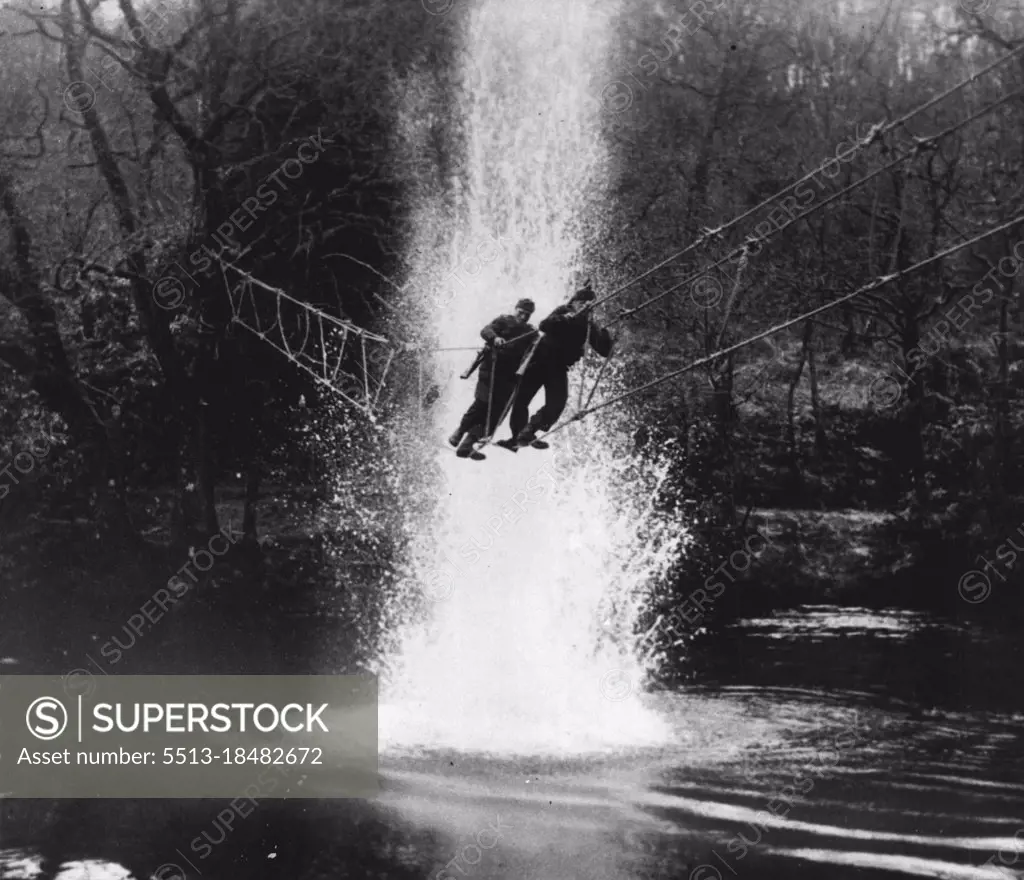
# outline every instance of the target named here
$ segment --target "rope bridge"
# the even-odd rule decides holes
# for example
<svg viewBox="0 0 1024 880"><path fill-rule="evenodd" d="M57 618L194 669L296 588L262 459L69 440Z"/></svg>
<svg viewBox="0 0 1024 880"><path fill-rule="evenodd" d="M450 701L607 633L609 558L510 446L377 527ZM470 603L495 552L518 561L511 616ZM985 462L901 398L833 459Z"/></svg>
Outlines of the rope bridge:
<svg viewBox="0 0 1024 880"><path fill-rule="evenodd" d="M300 301L222 260L221 267L234 321L267 342L316 381L331 390L373 419L393 360L401 350L416 350L417 346L387 339ZM592 413L622 401L883 286L941 260L961 250L1024 222L1024 214L896 273L880 277L846 295L723 349L724 322L718 335L717 350L655 380L593 405L592 400L611 357L607 358L585 400L582 382L577 412L544 434L551 434ZM941 131L926 138L915 137L912 148L897 152L896 158L797 215L762 238L761 242L861 187L882 174L934 147L942 140L1004 104L1024 94L1024 88L1009 93ZM652 274L726 232L815 175L814 171L721 226L704 232L689 245L594 302L589 309L606 304ZM893 121L874 125L857 147L869 147L925 111L1024 52L1023 43L984 68ZM633 307L622 311L608 323L614 325L684 288L708 270L700 270ZM716 268L737 258L742 262L725 314L731 311L754 239L749 239L710 268ZM345 369L346 358L357 365L357 375ZM234 285L228 281L226 268L240 276ZM440 351L476 350L468 347L434 349ZM371 366L376 369L380 363L378 378L371 377ZM254 287L261 288L266 294L255 294ZM265 307L273 296L273 310ZM422 385L422 362L418 366ZM265 318L268 311L277 317Z"/></svg>
<svg viewBox="0 0 1024 880"><path fill-rule="evenodd" d="M231 323L241 326L272 347L319 384L324 386L371 419L375 417L390 369L399 350L390 340L299 300L280 289L268 285L227 261L222 261L221 269L232 315Z"/></svg>

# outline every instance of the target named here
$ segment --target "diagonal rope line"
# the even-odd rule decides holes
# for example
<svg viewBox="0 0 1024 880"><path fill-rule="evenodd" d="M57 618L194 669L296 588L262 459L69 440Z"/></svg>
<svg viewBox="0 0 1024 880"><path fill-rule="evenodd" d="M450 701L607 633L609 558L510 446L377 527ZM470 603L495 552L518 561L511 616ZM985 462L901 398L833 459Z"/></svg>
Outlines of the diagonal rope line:
<svg viewBox="0 0 1024 880"><path fill-rule="evenodd" d="M683 367L576 414L561 424L554 427L544 435L551 434L590 414L623 401L706 364L711 363L776 333L830 310L835 307L879 288L937 262L970 246L1024 222L1024 213L1009 221L969 240L955 245L900 271L882 276L850 293L763 331L733 345L696 360Z"/></svg>
<svg viewBox="0 0 1024 880"><path fill-rule="evenodd" d="M578 400L576 410L579 411L584 408L583 399L586 388L586 383L584 378L581 374ZM591 328L592 324L591 320L591 316L588 316L586 337L583 350L585 354L590 346Z"/></svg>
<svg viewBox="0 0 1024 880"><path fill-rule="evenodd" d="M375 408L378 406L381 395L384 389L388 373L394 360L398 353L398 349L390 348L388 351L388 358L381 373L377 386L372 407Z"/></svg>
<svg viewBox="0 0 1024 880"><path fill-rule="evenodd" d="M759 204L723 225L705 232L689 245L598 300L594 305L599 305L617 296L662 268L725 232L774 202L800 185L814 177L822 168L818 168L779 191ZM861 149L870 145L914 118L1013 58L1024 50L1024 42L1018 47L968 78L890 123L875 123L865 137L858 142Z"/></svg>
<svg viewBox="0 0 1024 880"><path fill-rule="evenodd" d="M222 263L233 270L250 283L279 296L310 312L317 314L329 322L352 333L373 341L389 344L390 340L386 337L376 334L350 322L345 321L293 297L283 290L271 286L241 269L230 262L222 259Z"/></svg>
<svg viewBox="0 0 1024 880"><path fill-rule="evenodd" d="M387 339L332 316L277 289L270 286L226 261L221 259L221 271L232 313L232 320L272 347L309 375L319 384L328 388L371 419L374 419L374 408L383 389L383 376L374 395L370 393L366 351L366 340L388 343ZM342 372L346 342L350 333L357 336L361 343L361 362L363 378L361 391L366 401L362 402L341 387L338 377L343 375L358 387L358 378ZM300 346L296 351L288 338L282 313L282 301L287 301L299 307L305 322L305 333ZM277 317L272 326L265 326L260 320L260 312L253 291L254 284L273 294ZM319 360L306 352L311 327L309 315L315 316L318 326ZM228 282L225 265L243 277L234 287ZM242 314L246 299L252 305L254 327ZM339 341L337 354L328 350L333 347L332 333L336 333ZM385 369L385 375L396 350L389 346L391 356ZM323 371L314 368L311 364L320 366Z"/></svg>
<svg viewBox="0 0 1024 880"><path fill-rule="evenodd" d="M917 139L915 145L903 155L838 191L831 196L796 216L758 241L762 244L774 235L807 217L927 149L930 142L938 140L971 123L981 116L990 112L997 107L1016 97L1024 96L1024 87L1010 93L977 113L932 136ZM630 309L625 310L610 320L607 326L611 326L622 320L656 303L714 269L743 255L751 245L749 241L735 249L706 270L701 270L690 275L668 289Z"/></svg>
<svg viewBox="0 0 1024 880"><path fill-rule="evenodd" d="M660 269L737 225L815 176L821 169L809 172L801 178L725 224L704 233L688 246L593 303L594 307L609 301ZM1010 94L944 131L926 138L915 138L915 146L903 156L870 174L792 219L763 238L762 242L866 183L898 164L916 155L933 142L954 132L1009 100L1024 93L1023 89ZM1024 51L1023 43L1010 52L948 89L890 123L876 123L858 143L859 148L865 148L1007 62ZM280 289L273 288L221 257L219 262L231 268L246 279L250 285L254 284L289 300L302 308L315 312L322 318L362 338L365 358L365 339L390 344L388 339L336 318L292 297ZM657 296L615 317L608 326L653 304L706 273L705 270L687 278ZM745 253L745 244L717 262L712 269ZM575 420L595 410L585 408L570 419ZM600 405L609 405L619 397ZM784 329L788 324L775 329Z"/></svg>
<svg viewBox="0 0 1024 880"><path fill-rule="evenodd" d="M663 299L722 265L739 257L754 243L764 244L776 234L856 190L860 187L928 149L931 144L971 124L1014 98L1024 95L1024 87L999 98L975 113L935 134L924 137L913 136L915 144L901 156L844 187L839 191L775 228L762 239L751 239L733 250L708 268L696 271L668 289L634 307L619 313L605 326L610 327ZM595 301L589 307L594 308L606 302L700 245L717 237L723 232L813 177L819 172L820 168L807 174L760 204L706 235L701 236L685 249L652 267L643 274ZM894 122L880 128L881 122L860 143L872 142L883 131L888 132L907 122L945 98L997 67L1024 50L1024 43L962 83L947 90ZM475 351L472 347L434 348L438 351ZM523 337L513 337L510 342Z"/></svg>
<svg viewBox="0 0 1024 880"><path fill-rule="evenodd" d="M482 442L476 449L481 450L492 443L494 435L511 411L515 403L519 393L522 380L521 376L517 380L512 393L504 407L499 418L495 424L494 430L487 433Z"/></svg>
<svg viewBox="0 0 1024 880"><path fill-rule="evenodd" d="M579 412L585 411L590 404L611 361L616 349L616 345L617 339L613 339L611 349L608 355L603 361L602 365L586 399L578 408Z"/></svg>
<svg viewBox="0 0 1024 880"><path fill-rule="evenodd" d="M497 371L497 353L493 345L489 351L490 359L491 357L488 399L484 434L488 440L492 434L491 427L491 422L495 382Z"/></svg>

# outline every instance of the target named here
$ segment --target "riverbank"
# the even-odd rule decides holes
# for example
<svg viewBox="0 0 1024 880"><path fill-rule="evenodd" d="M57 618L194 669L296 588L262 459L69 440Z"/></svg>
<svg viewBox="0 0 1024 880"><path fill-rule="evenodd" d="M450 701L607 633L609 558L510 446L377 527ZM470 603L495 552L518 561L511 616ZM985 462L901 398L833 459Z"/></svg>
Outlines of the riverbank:
<svg viewBox="0 0 1024 880"><path fill-rule="evenodd" d="M190 588L186 598L194 605L230 613L321 613L325 606L364 615L373 603L376 587L387 575L386 553L339 532L333 515L326 515L324 503L311 488L272 487L259 509L260 536L256 545L237 542L203 571L193 560L205 547L175 548L159 523L166 521L158 496L150 496L148 507L133 511L148 546L143 553L127 554L104 548L87 519L27 518L0 537L0 589L9 617L27 621L4 635L4 639L46 639L51 625L67 630L70 620L94 620L97 626L118 626L176 577ZM920 549L899 540L899 518L881 511L766 508L752 512L750 522L771 540L715 606L714 617L722 619L811 603L929 609L956 615L991 611L981 602L967 602L958 591L958 580L967 560L918 553ZM226 490L218 497L218 515L224 531L237 536L241 527L243 504L240 490ZM694 574L676 588L684 596L706 578ZM1008 609L1008 588L991 601L996 614ZM51 620L53 608L62 608L60 621Z"/></svg>
<svg viewBox="0 0 1024 880"><path fill-rule="evenodd" d="M765 533L774 544L766 550L756 577L769 590L786 593L792 601L819 601L824 602L865 601L865 589L887 572L885 530L893 519L893 515L877 511L847 510L767 509L759 512Z"/></svg>

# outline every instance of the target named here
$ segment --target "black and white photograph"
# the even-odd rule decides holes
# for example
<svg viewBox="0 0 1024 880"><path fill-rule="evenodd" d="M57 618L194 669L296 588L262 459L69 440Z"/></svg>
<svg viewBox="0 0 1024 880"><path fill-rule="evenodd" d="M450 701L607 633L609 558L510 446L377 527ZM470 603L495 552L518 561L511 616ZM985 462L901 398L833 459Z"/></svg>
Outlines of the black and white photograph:
<svg viewBox="0 0 1024 880"><path fill-rule="evenodd" d="M0 880L835 880L1024 878L1024 413L1024 48L1024 5L1015 0L8 0L0 5Z"/></svg>

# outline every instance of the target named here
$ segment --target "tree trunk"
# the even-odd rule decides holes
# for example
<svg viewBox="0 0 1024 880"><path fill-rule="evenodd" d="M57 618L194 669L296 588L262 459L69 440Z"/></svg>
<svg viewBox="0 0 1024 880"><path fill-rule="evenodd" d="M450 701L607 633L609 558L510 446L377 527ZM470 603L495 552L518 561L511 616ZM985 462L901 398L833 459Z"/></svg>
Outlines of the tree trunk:
<svg viewBox="0 0 1024 880"><path fill-rule="evenodd" d="M248 419L250 438L247 447L245 502L243 521L244 542L256 546L258 538L257 505L259 501L262 466L264 404L268 391L266 383L255 381L246 382L247 404L245 415Z"/></svg>
<svg viewBox="0 0 1024 880"><path fill-rule="evenodd" d="M714 409L719 442L723 457L722 462L722 472L725 478L722 488L722 515L724 522L730 525L735 525L735 497L736 475L735 449L733 444L734 408L732 397L734 386L734 356L730 354L726 358L714 390Z"/></svg>
<svg viewBox="0 0 1024 880"><path fill-rule="evenodd" d="M796 369L789 385L787 397L787 441L791 484L794 492L801 500L804 495L804 485L796 436L795 411L795 395L801 381L809 347L811 342L812 324L808 320L805 325L800 355Z"/></svg>
<svg viewBox="0 0 1024 880"><path fill-rule="evenodd" d="M815 450L819 458L823 457L827 450L827 436L824 422L825 418L820 400L815 351L813 340L813 325L808 321L805 327L805 335L803 349L806 354L809 377L811 396L812 415L815 427Z"/></svg>
<svg viewBox="0 0 1024 880"><path fill-rule="evenodd" d="M902 336L904 368L911 374L906 387L908 400L906 441L909 453L908 463L917 504L922 505L927 501L927 489L924 476L925 466L925 455L923 434L924 378L910 357L910 353L916 349L920 341L920 335L917 321L912 315L906 319L906 330Z"/></svg>
<svg viewBox="0 0 1024 880"><path fill-rule="evenodd" d="M219 524L216 506L216 492L213 457L209 439L208 416L208 403L201 399L197 408L195 416L196 424L194 449L203 524L206 534L212 536L218 532Z"/></svg>
<svg viewBox="0 0 1024 880"><path fill-rule="evenodd" d="M246 470L245 497L243 519L243 539L245 543L258 543L257 524L257 507L260 497L261 464L260 457L256 452L250 455Z"/></svg>
<svg viewBox="0 0 1024 880"><path fill-rule="evenodd" d="M196 491L197 479L194 469L194 457L191 453L192 439L189 424L185 417L184 408L178 410L181 429L178 437L177 450L175 495L171 515L171 526L172 540L177 544L189 544L196 536L200 516L199 495Z"/></svg>
<svg viewBox="0 0 1024 880"><path fill-rule="evenodd" d="M97 437L96 497L97 521L106 538L122 546L139 548L143 543L131 522L128 506L124 443L122 419L119 407L114 407L110 418L103 423L104 433L103 438Z"/></svg>
<svg viewBox="0 0 1024 880"><path fill-rule="evenodd" d="M857 340L856 317L853 309L845 306L842 310L842 318L845 329L841 344L841 353L844 358L849 358L854 356L857 351Z"/></svg>
<svg viewBox="0 0 1024 880"><path fill-rule="evenodd" d="M10 226L16 275L2 279L5 294L24 317L30 334L32 355L15 345L0 344L0 358L28 380L45 405L64 419L73 435L81 439L90 451L88 459L93 467L91 478L94 486L93 509L99 530L108 539L127 546L138 544L138 537L131 525L127 505L123 438L120 422L120 408L115 408L111 419L104 422L73 370L57 325L57 314L44 289L43 281L33 256L34 244L30 225L20 210L11 178L0 172L0 207Z"/></svg>
<svg viewBox="0 0 1024 880"><path fill-rule="evenodd" d="M126 240L133 242L125 257L133 303L149 346L164 376L169 413L173 416L191 415L196 407L196 386L189 376L171 330L169 311L157 306L149 279L150 267L138 234L143 229L141 220L133 205L131 192L96 105L81 108L81 112L99 174L107 188L119 228ZM78 28L71 2L63 0L57 20L62 33L64 67L71 82L88 82L84 60L88 39L85 28ZM192 426L187 418L173 428L183 433L177 444L181 458L178 469L179 482L176 508L172 514L172 532L176 538L188 540L193 520L187 484L195 482L181 467L187 459L187 433ZM135 27L138 23L130 5L122 3L121 10ZM150 89L150 97L159 108L159 98L167 93L160 87Z"/></svg>
<svg viewBox="0 0 1024 880"><path fill-rule="evenodd" d="M257 508L260 498L264 436L263 422L265 410L265 403L270 392L266 382L259 380L247 380L245 387L245 399L241 414L248 426L249 439L245 446L247 458L245 465L245 497L243 517L243 544L258 547L258 523Z"/></svg>
<svg viewBox="0 0 1024 880"><path fill-rule="evenodd" d="M994 396L995 410L996 476L993 488L1007 485L1010 477L1010 439L1009 432L1010 424L1009 401L1009 348L1008 339L1009 295L1011 291L1007 290L1001 301L999 317L998 368L999 382Z"/></svg>

